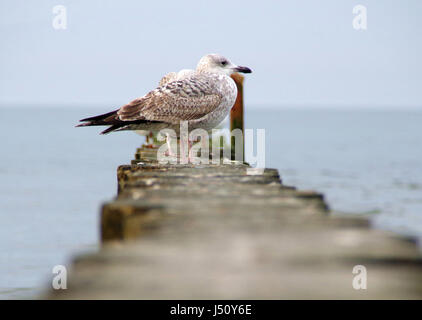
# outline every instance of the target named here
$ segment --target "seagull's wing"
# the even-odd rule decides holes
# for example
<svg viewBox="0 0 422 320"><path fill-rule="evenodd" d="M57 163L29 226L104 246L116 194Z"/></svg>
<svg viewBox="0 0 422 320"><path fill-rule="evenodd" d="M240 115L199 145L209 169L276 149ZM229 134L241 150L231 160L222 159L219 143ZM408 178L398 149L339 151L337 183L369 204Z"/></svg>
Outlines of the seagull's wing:
<svg viewBox="0 0 422 320"><path fill-rule="evenodd" d="M128 104L121 107L116 114L121 121L135 121L140 120L157 121L171 123L179 123L179 121L200 119L217 108L220 104L223 97L215 88L211 81L197 77L190 77L185 79L171 82L152 91L140 98L134 100Z"/></svg>

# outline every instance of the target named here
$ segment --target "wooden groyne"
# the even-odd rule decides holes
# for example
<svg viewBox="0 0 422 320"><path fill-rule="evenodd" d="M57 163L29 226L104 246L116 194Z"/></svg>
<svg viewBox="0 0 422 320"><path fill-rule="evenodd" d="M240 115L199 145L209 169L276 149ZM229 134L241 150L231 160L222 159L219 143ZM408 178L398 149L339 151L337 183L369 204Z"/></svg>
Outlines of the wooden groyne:
<svg viewBox="0 0 422 320"><path fill-rule="evenodd" d="M261 174L248 174L248 165L235 163L223 165L161 165L155 161L148 160L149 149L141 148L130 165L122 165L117 169L118 193L116 199L103 205L101 213L101 234L103 245L98 253L77 257L69 271L68 290L52 290L48 297L55 299L309 299L422 299L422 262L419 250L413 240L371 228L368 219L331 215L322 195L312 191L300 191L282 184L278 171L274 169L267 169ZM356 266L364 266L367 278L366 289L357 290L353 286Z"/></svg>

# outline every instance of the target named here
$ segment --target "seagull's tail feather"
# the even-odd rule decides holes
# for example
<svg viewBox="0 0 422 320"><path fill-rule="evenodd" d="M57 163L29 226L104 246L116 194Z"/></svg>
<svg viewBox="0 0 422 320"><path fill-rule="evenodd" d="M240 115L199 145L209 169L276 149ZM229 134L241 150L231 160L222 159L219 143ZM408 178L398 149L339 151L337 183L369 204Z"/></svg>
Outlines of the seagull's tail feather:
<svg viewBox="0 0 422 320"><path fill-rule="evenodd" d="M93 126L110 125L110 127L100 133L101 134L106 134L116 130L125 126L128 124L121 121L117 116L117 110L110 112L96 116L85 118L80 120L81 124L75 126L78 127Z"/></svg>
<svg viewBox="0 0 422 320"><path fill-rule="evenodd" d="M113 125L109 127L100 133L102 135L107 134L111 132L115 131L124 126L121 124L116 124L118 125Z"/></svg>
<svg viewBox="0 0 422 320"><path fill-rule="evenodd" d="M137 120L127 121L121 121L117 115L117 110L111 112L92 117L86 118L79 121L83 123L77 125L76 127L95 126L107 125L110 126L99 134L107 134L114 131L128 130L133 124L138 125L147 125L153 123L160 123L160 121L153 121L141 119Z"/></svg>
<svg viewBox="0 0 422 320"><path fill-rule="evenodd" d="M75 126L78 127L90 126L107 125L112 125L116 123L117 119L116 115L118 110L117 110L110 112L96 116L82 119L81 118L80 122L85 122Z"/></svg>

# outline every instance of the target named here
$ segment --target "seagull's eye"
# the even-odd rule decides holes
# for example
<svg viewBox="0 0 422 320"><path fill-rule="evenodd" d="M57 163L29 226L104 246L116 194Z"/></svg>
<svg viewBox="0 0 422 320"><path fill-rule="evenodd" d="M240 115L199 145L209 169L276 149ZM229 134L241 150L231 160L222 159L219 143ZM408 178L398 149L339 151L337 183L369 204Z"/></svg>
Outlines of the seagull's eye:
<svg viewBox="0 0 422 320"><path fill-rule="evenodd" d="M227 65L227 61L222 61L221 64L222 66L226 66Z"/></svg>

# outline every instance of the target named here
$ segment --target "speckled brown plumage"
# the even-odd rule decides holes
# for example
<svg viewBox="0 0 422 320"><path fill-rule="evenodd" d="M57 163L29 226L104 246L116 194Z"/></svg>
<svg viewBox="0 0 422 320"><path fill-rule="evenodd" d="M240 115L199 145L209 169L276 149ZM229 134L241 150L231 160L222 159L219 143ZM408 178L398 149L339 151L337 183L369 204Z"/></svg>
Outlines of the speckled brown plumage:
<svg viewBox="0 0 422 320"><path fill-rule="evenodd" d="M217 89L216 83L218 76L211 74L201 74L182 80L171 82L152 91L143 97L139 98L120 108L116 115L123 121L144 120L149 120L165 122L172 124L176 124L182 121L192 120L201 118L217 109L222 102L224 93Z"/></svg>

